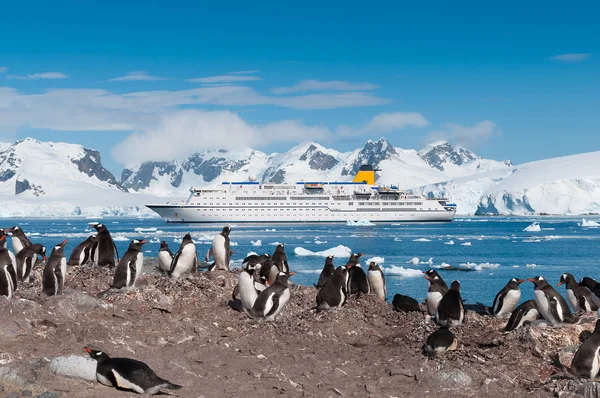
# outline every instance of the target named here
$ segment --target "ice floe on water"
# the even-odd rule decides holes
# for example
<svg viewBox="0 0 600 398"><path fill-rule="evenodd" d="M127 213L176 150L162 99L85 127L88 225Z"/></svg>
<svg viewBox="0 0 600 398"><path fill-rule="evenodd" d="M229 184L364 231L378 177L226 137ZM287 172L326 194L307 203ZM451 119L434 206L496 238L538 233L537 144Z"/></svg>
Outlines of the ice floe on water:
<svg viewBox="0 0 600 398"><path fill-rule="evenodd" d="M157 231L159 230L155 227L144 228L142 227L138 227L134 229L135 232L142 233L154 233L161 232L161 233L164 231Z"/></svg>
<svg viewBox="0 0 600 398"><path fill-rule="evenodd" d="M413 242L431 242L431 240L426 238L417 238L419 239L414 239Z"/></svg>
<svg viewBox="0 0 600 398"><path fill-rule="evenodd" d="M252 251L251 251L247 253L246 257L253 255L258 255L256 252Z"/></svg>
<svg viewBox="0 0 600 398"><path fill-rule="evenodd" d="M262 245L262 241L260 240L258 240L254 241L252 240L250 241L252 246L256 246L257 247Z"/></svg>
<svg viewBox="0 0 600 398"><path fill-rule="evenodd" d="M277 241L275 242L268 243L270 244L268 245L277 246L281 244L281 243Z"/></svg>
<svg viewBox="0 0 600 398"><path fill-rule="evenodd" d="M477 271L481 271L484 269L494 269L500 267L500 264L496 263L489 263L489 262L477 264L477 263L466 262L468 263L462 263L461 262L460 267L467 269L473 269Z"/></svg>
<svg viewBox="0 0 600 398"><path fill-rule="evenodd" d="M297 256L307 256L326 257L331 255L342 258L347 257L352 253L351 249L347 247L342 245L337 246L323 251L314 252L309 250L302 247L296 247L294 250L294 254Z"/></svg>
<svg viewBox="0 0 600 398"><path fill-rule="evenodd" d="M521 242L528 243L537 243L541 242L541 239L525 239Z"/></svg>
<svg viewBox="0 0 600 398"><path fill-rule="evenodd" d="M345 223L349 226L370 226L375 225L375 224L365 219L360 219L355 221L353 220L347 220L347 223Z"/></svg>
<svg viewBox="0 0 600 398"><path fill-rule="evenodd" d="M374 262L380 265L384 263L385 259L382 257L376 256L371 258L370 258L366 260L366 264L371 264L369 263Z"/></svg>
<svg viewBox="0 0 600 398"><path fill-rule="evenodd" d="M276 232L276 229L272 228L274 229L267 229L269 228L265 229L265 232Z"/></svg>
<svg viewBox="0 0 600 398"><path fill-rule="evenodd" d="M448 241L443 243L446 245L453 245L456 243L452 240Z"/></svg>
<svg viewBox="0 0 600 398"><path fill-rule="evenodd" d="M129 241L129 239L127 237L123 236L114 236L113 239L113 241Z"/></svg>
<svg viewBox="0 0 600 398"><path fill-rule="evenodd" d="M154 238L150 240L149 243L160 243L160 239L158 238Z"/></svg>
<svg viewBox="0 0 600 398"><path fill-rule="evenodd" d="M325 244L328 242L326 241L315 240L314 243L315 244L319 245L320 244Z"/></svg>
<svg viewBox="0 0 600 398"><path fill-rule="evenodd" d="M537 266L538 265L534 263L532 264L526 264L526 267L529 268L536 268Z"/></svg>
<svg viewBox="0 0 600 398"><path fill-rule="evenodd" d="M418 265L419 263L419 258L417 257L415 257L410 260L406 262L413 265Z"/></svg>
<svg viewBox="0 0 600 398"><path fill-rule="evenodd" d="M533 223L526 227L523 231L526 232L541 232L541 227L539 222L533 222Z"/></svg>
<svg viewBox="0 0 600 398"><path fill-rule="evenodd" d="M460 244L462 245L460 246L470 246L468 247L472 246L472 243L471 242L465 242Z"/></svg>
<svg viewBox="0 0 600 398"><path fill-rule="evenodd" d="M396 238L395 236L394 241L399 242L401 242L403 240L397 237Z"/></svg>
<svg viewBox="0 0 600 398"><path fill-rule="evenodd" d="M390 275L408 277L420 277L423 275L422 271L414 269L395 266L396 265L392 265L389 267L383 267L383 270L385 274Z"/></svg>
<svg viewBox="0 0 600 398"><path fill-rule="evenodd" d="M600 223L592 220L587 220L584 218L580 224L578 224L579 226L589 228L596 228L600 227Z"/></svg>
<svg viewBox="0 0 600 398"><path fill-rule="evenodd" d="M297 270L294 272L301 273L319 274L323 271L320 269L314 269L310 270Z"/></svg>

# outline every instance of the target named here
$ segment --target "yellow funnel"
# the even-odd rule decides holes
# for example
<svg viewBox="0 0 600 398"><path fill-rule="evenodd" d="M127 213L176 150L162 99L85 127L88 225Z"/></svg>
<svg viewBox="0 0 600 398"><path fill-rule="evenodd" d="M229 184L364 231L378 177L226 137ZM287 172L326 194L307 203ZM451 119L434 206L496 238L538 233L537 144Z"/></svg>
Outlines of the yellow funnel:
<svg viewBox="0 0 600 398"><path fill-rule="evenodd" d="M355 176L353 180L353 182L360 182L360 183L364 182L370 185L375 185L375 173L376 169L375 169L370 165L362 165L359 170Z"/></svg>

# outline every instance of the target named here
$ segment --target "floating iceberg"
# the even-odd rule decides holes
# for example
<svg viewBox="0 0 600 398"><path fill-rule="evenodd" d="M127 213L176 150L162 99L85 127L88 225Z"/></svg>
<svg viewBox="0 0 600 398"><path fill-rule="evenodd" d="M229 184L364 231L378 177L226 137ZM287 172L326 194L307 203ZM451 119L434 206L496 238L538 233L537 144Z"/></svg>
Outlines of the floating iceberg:
<svg viewBox="0 0 600 398"><path fill-rule="evenodd" d="M115 236L114 238L113 236L113 241L128 241L130 240L126 237L122 236ZM31 234L30 235L31 237Z"/></svg>
<svg viewBox="0 0 600 398"><path fill-rule="evenodd" d="M465 242L460 245L462 246L472 246L471 242Z"/></svg>
<svg viewBox="0 0 600 398"><path fill-rule="evenodd" d="M581 227L594 228L600 227L600 223L595 221L591 220L582 219L582 221L580 225Z"/></svg>
<svg viewBox="0 0 600 398"><path fill-rule="evenodd" d="M431 240L429 239L423 238L419 238L412 241L415 242L431 242Z"/></svg>
<svg viewBox="0 0 600 398"><path fill-rule="evenodd" d="M253 241L251 239L250 243L251 241L252 246L260 246L262 245L262 241L261 240Z"/></svg>
<svg viewBox="0 0 600 398"><path fill-rule="evenodd" d="M134 229L134 231L139 233L152 232L156 232L159 230L155 227L144 228L142 227L138 227Z"/></svg>
<svg viewBox="0 0 600 398"><path fill-rule="evenodd" d="M383 257L379 257L378 256L367 259L366 262L368 264L370 264L370 262L374 262L380 265L384 263L384 261L385 261Z"/></svg>
<svg viewBox="0 0 600 398"><path fill-rule="evenodd" d="M409 269L392 265L388 268L383 268L384 273L390 275L400 276L407 277L420 277L423 275L422 271L413 269Z"/></svg>
<svg viewBox="0 0 600 398"><path fill-rule="evenodd" d="M478 264L468 262L470 263L462 263L461 262L460 267L467 269L474 269L477 271L481 271L484 269L492 269L500 267L500 264L485 262L487 263L482 263Z"/></svg>
<svg viewBox="0 0 600 398"><path fill-rule="evenodd" d="M417 257L415 257L410 260L406 262L413 265L418 265L419 263L419 258Z"/></svg>
<svg viewBox="0 0 600 398"><path fill-rule="evenodd" d="M352 253L351 249L347 247L342 245L337 246L323 251L314 252L304 248L300 247L296 247L294 250L294 254L298 256L307 256L326 257L332 255L336 257L342 257L340 258L348 257Z"/></svg>
<svg viewBox="0 0 600 398"><path fill-rule="evenodd" d="M532 224L526 227L523 231L526 232L541 232L541 228L539 222L533 222Z"/></svg>
<svg viewBox="0 0 600 398"><path fill-rule="evenodd" d="M452 240L451 240L447 242L444 242L445 245L453 245L456 243Z"/></svg>

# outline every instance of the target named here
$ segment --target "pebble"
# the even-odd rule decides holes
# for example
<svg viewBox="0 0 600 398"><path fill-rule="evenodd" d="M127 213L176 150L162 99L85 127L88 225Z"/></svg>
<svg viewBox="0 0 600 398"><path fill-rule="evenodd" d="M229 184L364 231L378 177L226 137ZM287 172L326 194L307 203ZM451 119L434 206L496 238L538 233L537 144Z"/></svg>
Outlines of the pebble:
<svg viewBox="0 0 600 398"><path fill-rule="evenodd" d="M72 355L65 357L55 357L50 363L50 369L59 375L83 379L90 381L96 381L96 372L97 362L91 358L80 356Z"/></svg>

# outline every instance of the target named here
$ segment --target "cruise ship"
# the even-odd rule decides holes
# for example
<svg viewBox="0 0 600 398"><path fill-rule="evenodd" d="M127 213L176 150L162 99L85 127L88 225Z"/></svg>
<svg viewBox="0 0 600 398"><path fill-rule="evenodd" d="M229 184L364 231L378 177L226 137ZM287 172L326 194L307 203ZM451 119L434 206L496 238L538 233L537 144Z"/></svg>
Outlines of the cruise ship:
<svg viewBox="0 0 600 398"><path fill-rule="evenodd" d="M224 182L215 187L200 188L192 187L190 196L185 202L145 205L161 216L167 223L234 223L333 222L451 222L456 212L456 206L445 199L429 199L421 196L405 193L396 186L380 186L375 183L375 172L379 171L368 165L362 165L352 182L300 182L289 184L259 183L251 176L250 181L238 182Z"/></svg>

